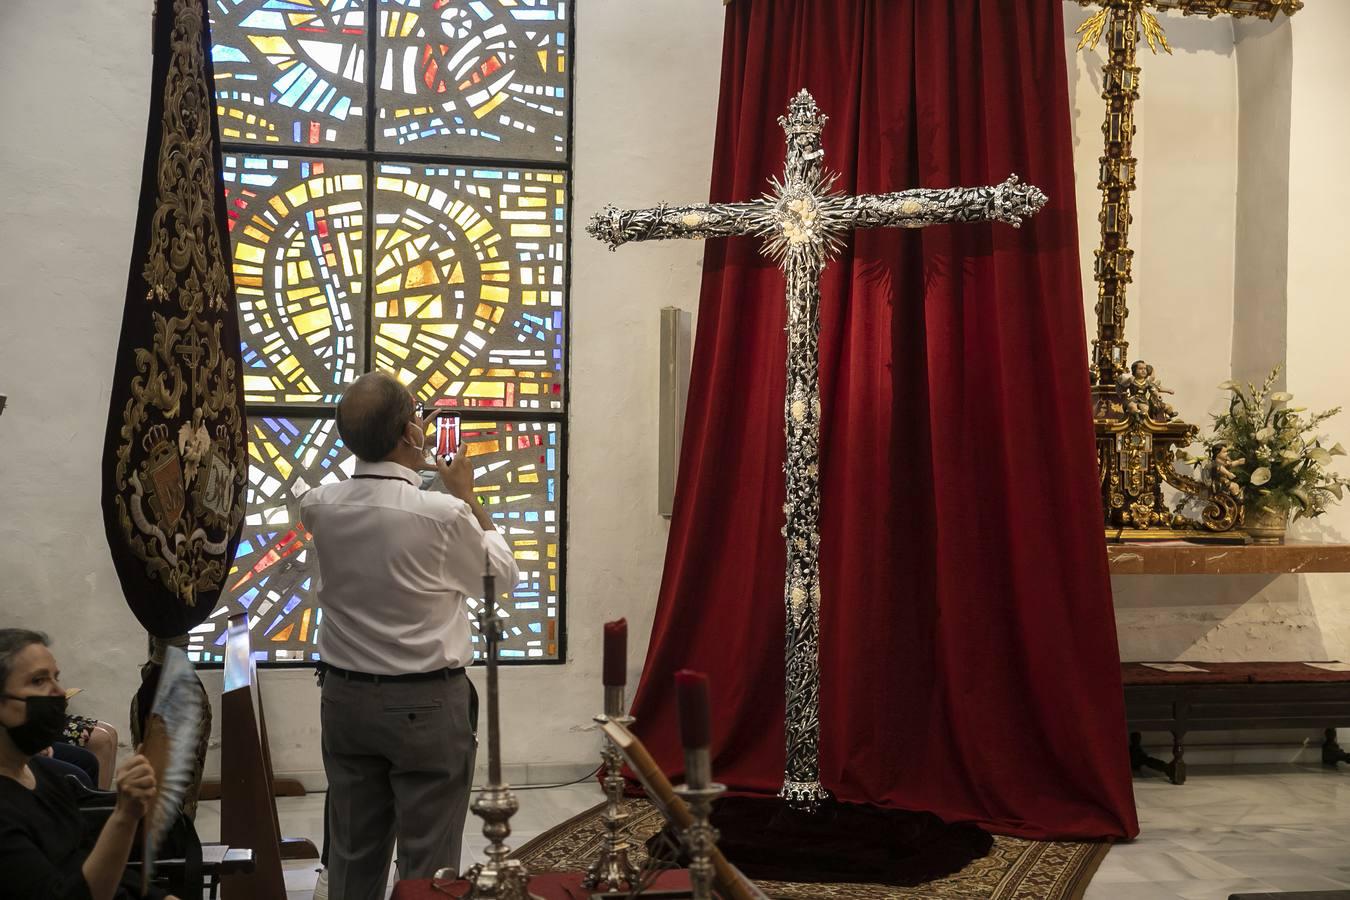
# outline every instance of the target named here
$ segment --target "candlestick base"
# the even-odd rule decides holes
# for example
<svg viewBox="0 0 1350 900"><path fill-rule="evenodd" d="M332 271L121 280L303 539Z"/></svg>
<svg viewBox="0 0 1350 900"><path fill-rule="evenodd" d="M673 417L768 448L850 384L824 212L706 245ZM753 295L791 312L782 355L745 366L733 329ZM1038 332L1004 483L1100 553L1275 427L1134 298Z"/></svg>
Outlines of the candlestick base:
<svg viewBox="0 0 1350 900"><path fill-rule="evenodd" d="M510 834L510 819L519 808L519 802L508 785L503 783L490 783L481 790L471 806L472 812L484 820L483 835L490 841L485 853L488 859L471 867L462 878L470 883L470 890L464 895L463 900L485 900L492 897L501 900L542 900L528 891L529 872L519 860L509 858L511 850L503 843ZM454 878L454 874L446 868L435 873L435 879Z"/></svg>
<svg viewBox="0 0 1350 900"><path fill-rule="evenodd" d="M689 867L692 892L695 900L713 900L714 892L715 869L712 856L717 844L718 832L710 823L711 808L712 802L726 792L725 785L712 783L704 788L696 788L685 785L675 788L675 793L685 801L694 820L684 831L682 837L686 852L690 860Z"/></svg>
<svg viewBox="0 0 1350 900"><path fill-rule="evenodd" d="M618 748L607 737L602 752L605 773L603 783L607 801L603 819L606 830L599 853L588 869L582 884L583 888L594 889L604 886L612 891L622 889L632 890L640 885L639 871L630 859L629 852L632 846L623 833L629 818L623 802L624 780L622 774L623 757ZM593 720L602 725L612 722L628 728L635 721L633 717L621 714L615 715L599 714Z"/></svg>

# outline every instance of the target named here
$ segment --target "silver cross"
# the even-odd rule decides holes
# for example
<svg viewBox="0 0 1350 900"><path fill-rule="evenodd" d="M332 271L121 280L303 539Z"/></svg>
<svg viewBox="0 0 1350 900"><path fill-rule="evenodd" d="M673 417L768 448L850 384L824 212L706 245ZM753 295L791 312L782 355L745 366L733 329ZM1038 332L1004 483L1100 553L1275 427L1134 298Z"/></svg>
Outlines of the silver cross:
<svg viewBox="0 0 1350 900"><path fill-rule="evenodd" d="M824 170L821 132L827 119L804 89L789 102L788 115L777 119L786 132L787 152L784 180L771 179L771 190L760 199L746 202L697 204L628 210L607 206L587 225L587 232L614 247L633 241L758 235L765 239L763 251L785 271L788 347L785 408L786 436L786 575L784 592L787 620L786 675L786 772L780 795L797 806L812 808L830 795L819 782L819 673L818 642L821 595L818 564L819 468L818 312L820 274L853 229L880 227L918 228L941 223L1000 221L1016 227L1044 206L1046 194L1012 175L1001 185L972 188L918 189L875 195L850 196L831 190L837 176Z"/></svg>

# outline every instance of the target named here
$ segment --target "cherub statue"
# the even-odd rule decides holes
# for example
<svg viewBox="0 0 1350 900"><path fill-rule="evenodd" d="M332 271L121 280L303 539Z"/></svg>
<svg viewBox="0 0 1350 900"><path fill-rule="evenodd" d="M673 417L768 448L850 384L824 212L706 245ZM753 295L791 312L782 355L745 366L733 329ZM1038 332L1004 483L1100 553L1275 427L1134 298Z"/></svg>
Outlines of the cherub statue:
<svg viewBox="0 0 1350 900"><path fill-rule="evenodd" d="M1243 490L1231 468L1245 464L1246 458L1232 459L1228 447L1221 445L1211 449L1211 460L1209 464L1209 477L1210 485L1216 493L1227 493L1240 503L1243 498Z"/></svg>
<svg viewBox="0 0 1350 900"><path fill-rule="evenodd" d="M1163 399L1162 395L1175 392L1163 387L1154 375L1154 367L1142 360L1136 360L1131 366L1131 372L1119 377L1118 384L1124 399L1124 405L1127 412L1134 416L1162 421L1168 421L1177 417L1177 411Z"/></svg>

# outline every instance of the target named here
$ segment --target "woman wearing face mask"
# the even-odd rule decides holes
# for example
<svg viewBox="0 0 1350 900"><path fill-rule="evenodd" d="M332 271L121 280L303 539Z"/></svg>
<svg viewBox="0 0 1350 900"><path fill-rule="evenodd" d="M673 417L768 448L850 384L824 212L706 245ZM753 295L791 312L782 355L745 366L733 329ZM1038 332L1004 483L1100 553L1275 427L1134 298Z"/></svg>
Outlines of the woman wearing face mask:
<svg viewBox="0 0 1350 900"><path fill-rule="evenodd" d="M59 683L59 671L44 634L20 629L0 629L0 895L17 900L111 899L136 896L122 887L124 872L138 823L156 797L155 773L146 759L137 753L118 766L114 784L117 791L116 808L88 852L75 795L65 781L39 754L60 736L66 720L66 697Z"/></svg>

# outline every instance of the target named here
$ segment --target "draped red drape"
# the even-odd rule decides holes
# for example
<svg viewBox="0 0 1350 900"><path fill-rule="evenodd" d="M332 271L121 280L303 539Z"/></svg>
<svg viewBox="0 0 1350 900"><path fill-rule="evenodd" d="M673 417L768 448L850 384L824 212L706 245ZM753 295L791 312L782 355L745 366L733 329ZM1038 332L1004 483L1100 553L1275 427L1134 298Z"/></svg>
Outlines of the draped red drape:
<svg viewBox="0 0 1350 900"><path fill-rule="evenodd" d="M776 120L798 88L809 89L826 115L826 163L849 193L996 183L1013 171L1048 192L1049 206L1022 230L987 223L859 232L825 274L821 303L822 475L821 749L823 782L842 799L920 810L1029 838L1087 838L1136 835L1117 649L1098 498L1075 218L1073 167L1061 4L999 0L737 0L728 7L712 200L753 199L782 168L785 141ZM652 641L634 704L638 732L668 772L681 771L672 674L684 666L708 671L713 682L715 774L735 789L769 792L780 786L783 764L783 498L784 284L780 271L760 256L756 239L708 242L677 497Z"/></svg>

